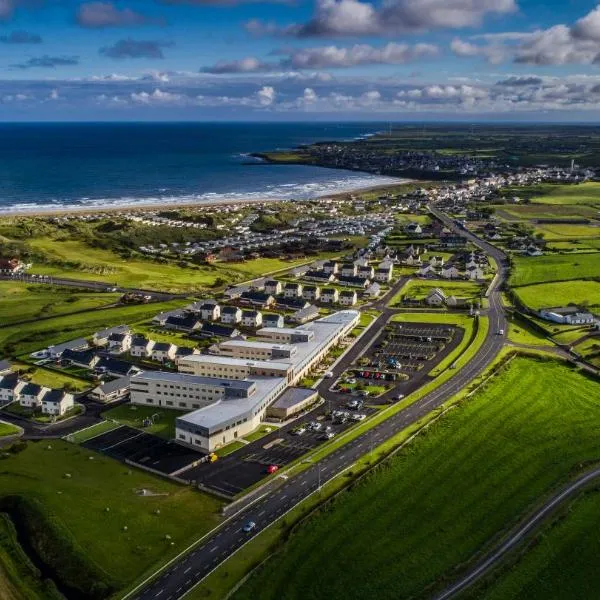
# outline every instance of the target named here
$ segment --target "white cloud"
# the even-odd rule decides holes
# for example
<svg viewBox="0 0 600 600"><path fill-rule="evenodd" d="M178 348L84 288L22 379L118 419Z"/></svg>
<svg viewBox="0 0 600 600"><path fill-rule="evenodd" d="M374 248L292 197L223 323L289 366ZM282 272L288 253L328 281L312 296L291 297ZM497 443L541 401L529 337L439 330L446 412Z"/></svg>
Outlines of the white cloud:
<svg viewBox="0 0 600 600"><path fill-rule="evenodd" d="M257 92L256 96L258 100L259 105L265 107L271 106L275 102L276 94L276 90L271 86L264 86Z"/></svg>

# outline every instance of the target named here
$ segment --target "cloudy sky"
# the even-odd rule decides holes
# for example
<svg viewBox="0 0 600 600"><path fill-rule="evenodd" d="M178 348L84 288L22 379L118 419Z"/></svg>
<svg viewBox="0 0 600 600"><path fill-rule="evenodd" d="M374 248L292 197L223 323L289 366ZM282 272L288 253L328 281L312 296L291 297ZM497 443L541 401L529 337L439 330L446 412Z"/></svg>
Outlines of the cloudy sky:
<svg viewBox="0 0 600 600"><path fill-rule="evenodd" d="M35 0L0 0L0 120L178 120L197 119L276 120L346 119L380 120L597 120L600 116L600 5L586 0Z"/></svg>

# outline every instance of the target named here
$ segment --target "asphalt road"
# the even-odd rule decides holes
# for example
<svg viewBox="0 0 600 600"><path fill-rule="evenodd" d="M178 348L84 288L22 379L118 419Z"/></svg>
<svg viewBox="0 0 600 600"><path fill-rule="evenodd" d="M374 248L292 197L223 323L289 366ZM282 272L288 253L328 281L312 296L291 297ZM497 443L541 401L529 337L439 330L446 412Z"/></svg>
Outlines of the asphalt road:
<svg viewBox="0 0 600 600"><path fill-rule="evenodd" d="M501 330L506 331L506 321L499 290L506 276L506 258L501 251L467 232L457 228L451 220L438 211L431 211L450 228L455 230L474 242L495 259L499 267L499 274L490 291L488 312L490 327L488 335L477 354L450 379L422 398L346 444L296 476L292 477L275 490L228 519L221 527L209 534L189 552L185 552L160 571L157 577L140 585L129 597L147 600L151 599L172 600L180 598L247 542L310 495L319 491L321 485L348 469L364 454L428 414L469 384L475 378L482 373L497 355L504 343L506 336L497 334ZM384 311L371 328L337 365L335 370L340 371L369 344L390 315L385 307L379 306ZM257 525L249 534L243 531L244 525L251 521Z"/></svg>
<svg viewBox="0 0 600 600"><path fill-rule="evenodd" d="M465 576L436 597L435 600L448 600L468 588L497 565L504 557L508 553L521 543L531 532L559 506L570 499L586 485L600 477L600 468L596 468L577 479L552 496L547 502L532 515L522 522L514 532L485 558L480 562Z"/></svg>

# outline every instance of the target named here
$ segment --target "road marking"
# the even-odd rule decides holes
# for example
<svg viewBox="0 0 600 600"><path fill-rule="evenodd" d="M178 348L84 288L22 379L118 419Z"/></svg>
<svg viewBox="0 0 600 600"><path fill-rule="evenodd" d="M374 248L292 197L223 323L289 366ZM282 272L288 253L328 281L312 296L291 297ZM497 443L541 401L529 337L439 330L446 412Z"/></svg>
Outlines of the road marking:
<svg viewBox="0 0 600 600"><path fill-rule="evenodd" d="M156 597L160 596L163 592L164 590L162 589L158 591L155 595L155 597Z"/></svg>
<svg viewBox="0 0 600 600"><path fill-rule="evenodd" d="M191 566L187 568L184 572L184 574L186 574L190 571L192 567Z"/></svg>
<svg viewBox="0 0 600 600"><path fill-rule="evenodd" d="M260 511L262 512L257 515L260 517L264 515L266 511L264 510L262 511Z"/></svg>
<svg viewBox="0 0 600 600"><path fill-rule="evenodd" d="M216 546L212 548L209 552L211 553L215 552L218 548L218 546Z"/></svg>

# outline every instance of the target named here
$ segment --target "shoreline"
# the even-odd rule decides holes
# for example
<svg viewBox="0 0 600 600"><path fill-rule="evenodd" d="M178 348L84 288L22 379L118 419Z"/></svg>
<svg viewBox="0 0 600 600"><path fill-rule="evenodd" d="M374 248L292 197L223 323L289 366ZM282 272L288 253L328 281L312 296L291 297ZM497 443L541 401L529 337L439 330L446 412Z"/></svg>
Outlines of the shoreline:
<svg viewBox="0 0 600 600"><path fill-rule="evenodd" d="M174 203L162 203L158 202L133 204L125 204L118 206L76 207L70 206L51 208L40 207L40 209L20 209L0 211L0 219L20 217L47 217L98 214L115 214L124 213L131 214L163 210L197 209L202 210L209 210L213 207L229 207L254 204L267 204L285 202L300 202L323 201L338 199L342 197L356 194L387 190L403 185L413 183L418 180L399 178L395 182L383 183L356 187L338 192L331 192L309 198L295 200L271 197L265 198L245 198L237 199L225 198L208 201Z"/></svg>

